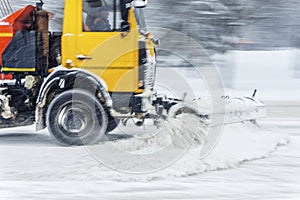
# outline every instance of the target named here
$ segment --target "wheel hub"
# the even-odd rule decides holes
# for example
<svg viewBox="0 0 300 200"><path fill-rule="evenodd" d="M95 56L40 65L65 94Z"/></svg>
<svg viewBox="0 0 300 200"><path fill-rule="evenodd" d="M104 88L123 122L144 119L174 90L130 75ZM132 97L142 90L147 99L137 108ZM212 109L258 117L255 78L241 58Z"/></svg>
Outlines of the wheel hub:
<svg viewBox="0 0 300 200"><path fill-rule="evenodd" d="M75 134L81 133L87 131L85 131L88 127L89 122L91 122L90 117L87 112L83 107L79 106L74 107L74 106L70 105L72 106L67 106L63 108L59 116L58 121L59 126L60 126L67 132L69 132Z"/></svg>

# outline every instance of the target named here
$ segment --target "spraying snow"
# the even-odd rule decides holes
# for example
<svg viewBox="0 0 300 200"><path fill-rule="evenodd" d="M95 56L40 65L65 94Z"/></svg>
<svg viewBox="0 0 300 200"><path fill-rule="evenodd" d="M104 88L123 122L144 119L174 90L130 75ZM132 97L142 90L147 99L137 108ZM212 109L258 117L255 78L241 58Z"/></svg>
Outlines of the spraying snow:
<svg viewBox="0 0 300 200"><path fill-rule="evenodd" d="M184 149L189 147L192 145L202 145L205 141L206 136L208 127L202 123L201 119L195 115L189 114L184 114L172 119L167 122L162 122L161 128L157 129L156 133L150 136L146 134L140 135L138 137L134 137L129 141L125 140L118 141L113 143L124 151L129 151L131 152L140 151L143 149L148 149L149 147L153 147L153 145L163 148L167 146L170 146L175 149Z"/></svg>

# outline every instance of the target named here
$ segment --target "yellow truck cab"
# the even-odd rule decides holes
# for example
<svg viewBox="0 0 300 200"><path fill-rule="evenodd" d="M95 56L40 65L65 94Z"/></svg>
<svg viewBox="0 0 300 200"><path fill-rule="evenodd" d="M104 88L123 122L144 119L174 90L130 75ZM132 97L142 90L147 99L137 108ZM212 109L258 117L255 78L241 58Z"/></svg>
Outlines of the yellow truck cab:
<svg viewBox="0 0 300 200"><path fill-rule="evenodd" d="M155 61L154 46L150 40L140 33L146 31L142 9L130 5L133 1L116 0L112 1L102 1L101 5L96 7L89 6L89 1L77 0L66 0L65 3L63 32L62 39L62 65L67 68L79 68L84 69L96 75L103 80L107 85L109 92L120 93L139 93L143 92L144 81L143 72L143 65L149 61L149 64L155 65ZM86 29L87 24L92 27L97 20L105 20L110 24L110 28L106 30L102 30L90 28ZM99 19L102 12L107 12L108 16L107 19Z"/></svg>
<svg viewBox="0 0 300 200"><path fill-rule="evenodd" d="M72 89L55 96L54 100L50 104L46 111L42 105L48 89L42 91L38 99L37 116L46 112L46 124L40 121L39 125L45 124L58 142L64 144L92 143L98 142L105 133L112 131L118 124L121 119L125 120L133 117L138 120L137 124L141 125L152 107L156 63L155 46L158 42L147 32L142 9L147 6L147 1L141 0L65 0L63 28L61 39L61 67L57 68L44 84L49 83L55 78L61 77L63 73L66 78L58 80L65 86L70 84ZM95 96L100 102L93 111L93 100L89 102L92 107L87 109L74 106L74 98L79 100L86 98L86 89ZM98 118L99 124L93 125L89 122L93 117L87 116L83 120L81 116L86 112L93 112L99 113L93 118ZM64 103L66 98L71 102L72 95L72 107L62 108L58 106ZM72 129L76 137L65 139L66 135ZM96 132L93 137L89 135L85 141L82 136L89 132ZM74 112L78 112L78 119L74 119ZM91 95L88 99L93 99ZM72 77L75 72L76 76ZM63 119L59 119L61 115Z"/></svg>

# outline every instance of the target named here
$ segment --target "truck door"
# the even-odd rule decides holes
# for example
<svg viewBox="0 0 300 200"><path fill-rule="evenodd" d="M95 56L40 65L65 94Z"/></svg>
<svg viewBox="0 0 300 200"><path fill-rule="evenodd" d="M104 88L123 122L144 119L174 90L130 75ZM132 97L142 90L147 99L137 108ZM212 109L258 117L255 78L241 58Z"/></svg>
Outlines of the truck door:
<svg viewBox="0 0 300 200"><path fill-rule="evenodd" d="M76 62L78 67L83 68L102 78L107 83L109 92L134 92L138 87L138 47L139 33L137 29L133 11L129 12L129 22L131 26L131 30L128 32L121 32L121 17L119 0L102 1L103 2L101 7L93 8L89 7L84 1L81 8L82 14L82 18L78 20L80 25L77 38L77 43Z"/></svg>

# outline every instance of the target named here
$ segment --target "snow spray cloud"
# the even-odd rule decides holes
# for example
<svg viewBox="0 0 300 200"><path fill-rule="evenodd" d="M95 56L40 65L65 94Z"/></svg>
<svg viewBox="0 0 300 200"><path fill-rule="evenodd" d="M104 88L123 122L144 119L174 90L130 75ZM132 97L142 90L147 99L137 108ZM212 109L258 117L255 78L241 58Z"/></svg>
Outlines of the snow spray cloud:
<svg viewBox="0 0 300 200"><path fill-rule="evenodd" d="M159 124L158 128L154 128L147 120L143 128L135 128L128 123L129 128L119 124L115 136L105 135L106 141L98 145L89 146L85 145L88 152L98 161L102 164L114 170L126 173L141 174L155 172L171 165L183 156L188 150L196 145L201 145L202 149L198 159L204 159L213 149L217 143L221 135L223 126L208 126L196 116L191 114L183 114ZM172 30L160 28L151 28L153 32L161 41L161 45L156 47L157 52L163 52L166 58L158 57L157 79L155 83L155 89L167 94L168 96L181 99L186 92L185 104L202 109L206 105L197 105L193 99L197 99L197 93L201 87L200 93L207 95L210 102L209 108L206 107L206 112L213 112L216 107L225 109L225 105L220 105L219 97L224 96L223 83L219 72L209 57L205 49L197 42L184 34ZM117 34L97 46L90 55L94 59L84 61L81 67L90 71L96 72L101 75L105 72L105 68L97 66L97 60L102 62L102 66L109 66L113 63L112 61L137 49L122 47L122 39L121 35ZM104 60L99 52L107 51L112 48L109 44L113 43L120 42L120 48L124 50L116 58ZM119 80L115 87L122 87L124 83L130 76L130 72L124 74ZM224 116L220 115L212 116L212 124L222 124L224 121ZM124 37L136 37L135 34L139 34L137 30L132 30ZM84 87L82 80L76 81L74 87L79 89ZM171 58L176 58L175 66L179 64L176 68L170 68L168 64L175 60ZM182 71L181 64L190 66L186 71ZM200 79L204 87L198 86L193 84L194 79L198 85ZM183 75L190 72L193 78L189 79ZM99 130L104 129L100 123ZM111 94L112 98L118 94Z"/></svg>

